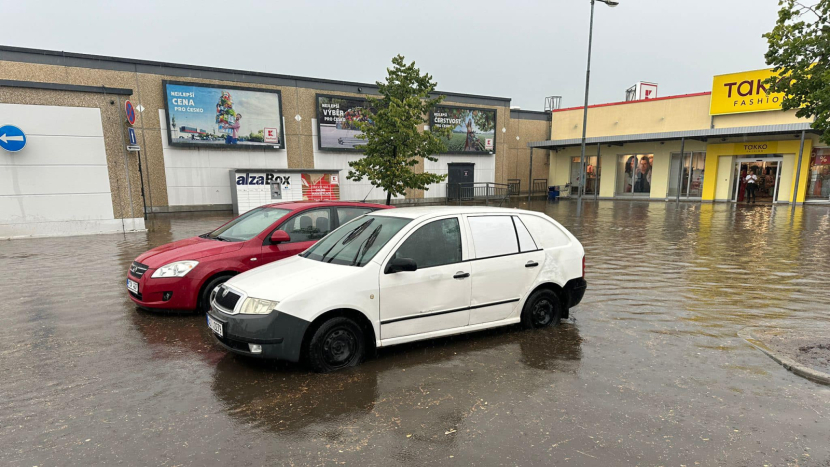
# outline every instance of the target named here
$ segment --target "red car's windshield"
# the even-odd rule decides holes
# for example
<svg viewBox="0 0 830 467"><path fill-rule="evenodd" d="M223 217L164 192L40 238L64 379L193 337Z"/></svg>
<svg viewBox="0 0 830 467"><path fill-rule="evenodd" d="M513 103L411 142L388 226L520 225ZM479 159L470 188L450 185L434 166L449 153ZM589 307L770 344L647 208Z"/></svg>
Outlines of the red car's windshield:
<svg viewBox="0 0 830 467"><path fill-rule="evenodd" d="M292 211L291 210L275 208L256 208L240 216L203 237L207 238L225 241L246 241L252 239L266 228Z"/></svg>

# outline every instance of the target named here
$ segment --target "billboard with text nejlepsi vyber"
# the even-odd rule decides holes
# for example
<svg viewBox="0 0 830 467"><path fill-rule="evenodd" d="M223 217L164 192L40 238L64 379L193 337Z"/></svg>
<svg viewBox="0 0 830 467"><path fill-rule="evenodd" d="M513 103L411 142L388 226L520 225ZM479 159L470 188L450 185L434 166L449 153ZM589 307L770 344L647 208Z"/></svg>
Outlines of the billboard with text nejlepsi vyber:
<svg viewBox="0 0 830 467"><path fill-rule="evenodd" d="M192 83L165 81L163 85L165 94L165 108L167 115L168 139L170 145L240 149L263 148L261 149L285 149L284 141L281 106L281 95L278 90L274 90L228 86L215 86Z"/></svg>
<svg viewBox="0 0 830 467"><path fill-rule="evenodd" d="M359 150L356 146L366 144L365 140L357 138L361 133L358 127L359 123L372 123L373 112L368 105L368 100L356 97L325 95L317 94L317 111L318 141L320 149L337 150Z"/></svg>

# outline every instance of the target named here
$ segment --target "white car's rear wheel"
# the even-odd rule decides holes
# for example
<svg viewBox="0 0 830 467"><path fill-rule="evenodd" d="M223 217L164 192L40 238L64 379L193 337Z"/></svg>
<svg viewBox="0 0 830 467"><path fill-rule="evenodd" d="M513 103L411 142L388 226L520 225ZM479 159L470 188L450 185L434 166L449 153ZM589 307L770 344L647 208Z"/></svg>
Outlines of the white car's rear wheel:
<svg viewBox="0 0 830 467"><path fill-rule="evenodd" d="M525 328L540 328L552 325L558 325L563 313L563 308L560 300L556 293L547 289L543 289L533 292L526 302L522 312L521 320Z"/></svg>

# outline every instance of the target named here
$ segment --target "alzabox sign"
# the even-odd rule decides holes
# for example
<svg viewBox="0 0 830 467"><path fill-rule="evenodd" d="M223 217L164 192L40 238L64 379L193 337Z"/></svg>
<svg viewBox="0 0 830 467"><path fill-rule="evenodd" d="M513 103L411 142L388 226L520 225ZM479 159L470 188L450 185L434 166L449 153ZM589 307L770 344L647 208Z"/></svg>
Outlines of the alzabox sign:
<svg viewBox="0 0 830 467"><path fill-rule="evenodd" d="M236 179L236 185L268 185L275 183L282 185L291 185L291 175L287 174L264 173L246 173L244 174L237 174Z"/></svg>

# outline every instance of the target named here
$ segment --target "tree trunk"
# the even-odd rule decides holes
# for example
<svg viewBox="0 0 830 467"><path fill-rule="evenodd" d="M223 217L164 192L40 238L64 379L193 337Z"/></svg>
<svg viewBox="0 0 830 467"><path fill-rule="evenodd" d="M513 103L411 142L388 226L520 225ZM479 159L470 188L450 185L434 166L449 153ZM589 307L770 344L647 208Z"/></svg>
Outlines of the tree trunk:
<svg viewBox="0 0 830 467"><path fill-rule="evenodd" d="M387 206L391 205L391 191L387 190L387 195L386 204ZM393 146L393 161L397 156L397 146Z"/></svg>

